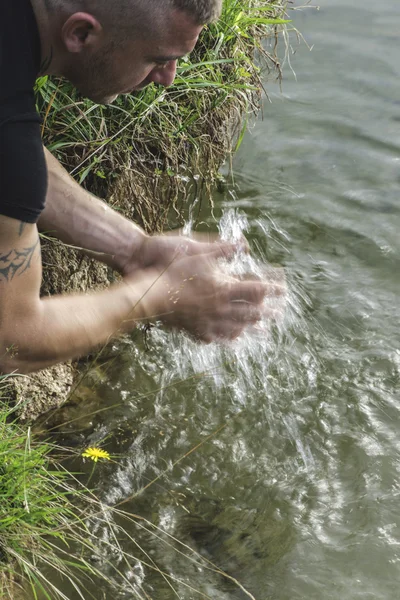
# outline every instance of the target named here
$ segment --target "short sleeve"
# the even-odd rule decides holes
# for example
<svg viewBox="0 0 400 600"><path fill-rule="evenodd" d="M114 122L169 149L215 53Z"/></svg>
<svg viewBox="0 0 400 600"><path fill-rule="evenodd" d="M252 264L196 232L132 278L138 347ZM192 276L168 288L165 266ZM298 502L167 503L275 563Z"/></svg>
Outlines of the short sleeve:
<svg viewBox="0 0 400 600"><path fill-rule="evenodd" d="M34 113L26 115L19 115L17 119L11 119L0 125L0 214L29 223L36 223L44 207L47 190L47 170L40 129L40 117Z"/></svg>
<svg viewBox="0 0 400 600"><path fill-rule="evenodd" d="M40 118L36 111L33 89L36 77L40 67L40 39L35 17L30 0L0 0L0 214L26 222L33 223L37 221L44 206L47 189L47 169L41 137Z"/></svg>

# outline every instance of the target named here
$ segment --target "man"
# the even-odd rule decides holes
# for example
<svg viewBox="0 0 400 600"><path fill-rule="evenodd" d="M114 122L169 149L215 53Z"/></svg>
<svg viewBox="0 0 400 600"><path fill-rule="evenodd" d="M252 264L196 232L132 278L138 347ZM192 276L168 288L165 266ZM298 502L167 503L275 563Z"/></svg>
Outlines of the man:
<svg viewBox="0 0 400 600"><path fill-rule="evenodd" d="M247 325L257 322L262 317L262 303L265 295L279 293L277 287L258 281L242 281L224 276L218 267L218 258L230 256L238 248L222 242L204 242L176 236L150 236L82 189L69 177L55 158L41 146L39 119L35 111L32 88L38 74L55 74L67 77L84 95L97 102L110 103L120 94L134 92L151 83L167 86L173 83L178 59L192 51L204 24L219 16L221 0L48 0L2 0L0 11L0 371L27 373L86 353L104 344L114 335L131 330L140 322L160 320L167 326L184 330L205 342L236 338ZM92 253L122 274L123 281L101 292L40 298L41 266L38 227L64 241Z"/></svg>

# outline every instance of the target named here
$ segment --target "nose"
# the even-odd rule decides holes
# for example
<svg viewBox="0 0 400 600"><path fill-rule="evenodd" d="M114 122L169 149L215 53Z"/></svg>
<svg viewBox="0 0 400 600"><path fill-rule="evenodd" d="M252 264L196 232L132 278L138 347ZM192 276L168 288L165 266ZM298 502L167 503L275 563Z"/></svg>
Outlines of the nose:
<svg viewBox="0 0 400 600"><path fill-rule="evenodd" d="M151 76L151 81L160 85L167 87L171 85L176 77L177 61L171 61L162 66L156 68L152 71Z"/></svg>

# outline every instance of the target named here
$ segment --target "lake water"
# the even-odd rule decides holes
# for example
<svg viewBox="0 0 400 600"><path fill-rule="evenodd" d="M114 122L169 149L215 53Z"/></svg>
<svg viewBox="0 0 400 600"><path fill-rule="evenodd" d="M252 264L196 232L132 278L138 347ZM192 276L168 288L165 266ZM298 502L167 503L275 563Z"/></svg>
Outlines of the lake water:
<svg viewBox="0 0 400 600"><path fill-rule="evenodd" d="M139 494L121 507L144 517L164 529L159 540L136 525L131 532L140 548L126 538L120 544L138 558L154 564L176 579L169 582L133 558L128 566L118 555L113 559L141 597L159 600L200 598L191 587L216 600L231 600L250 597L230 580L176 553L176 545L167 535L177 538L237 579L256 600L381 600L396 600L400 595L400 421L399 404L400 344L400 2L393 0L323 0L319 11L311 9L296 13L295 23L313 49L294 43L291 59L298 81L286 67L282 95L276 86L268 86L271 102L264 100L264 115L247 135L233 165L235 184L216 197L215 216L223 219L223 232L232 234L237 227L246 229L256 257L285 267L290 293L286 320L268 334L249 337L229 348L200 347L177 336L150 330L147 351L140 335L123 344L110 376L97 385L97 398L70 412L72 419L98 408L115 407L94 417L83 417L71 426L76 444L100 444L116 456L117 464L99 465L94 480L104 501L113 505ZM94 596L106 600L117 597L111 588ZM121 598L135 597L129 589Z"/></svg>

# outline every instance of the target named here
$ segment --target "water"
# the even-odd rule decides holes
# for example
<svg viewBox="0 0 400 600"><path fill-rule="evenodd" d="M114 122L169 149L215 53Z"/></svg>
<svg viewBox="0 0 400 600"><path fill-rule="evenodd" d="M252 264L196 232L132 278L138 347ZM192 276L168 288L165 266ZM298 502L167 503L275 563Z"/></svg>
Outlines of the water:
<svg viewBox="0 0 400 600"><path fill-rule="evenodd" d="M68 418L81 418L68 428L66 437L79 445L100 443L117 457L118 464L100 465L95 480L103 499L110 505L127 500L158 477L157 481L122 507L154 522L168 534L184 542L240 581L257 600L397 599L400 576L400 456L399 452L400 294L400 59L399 41L400 5L396 0L333 0L322 2L321 11L310 10L296 14L296 24L314 50L301 46L292 58L298 82L287 71L282 94L270 87L271 104L265 101L264 115L247 136L234 162L235 187L216 197L216 217L225 217L225 233L233 223L246 225L255 256L285 267L290 291L286 320L263 336L256 333L231 348L200 347L185 339L155 330L149 332L148 348L139 334L116 349L118 360L92 396L93 380L77 392L86 403L69 410ZM249 597L230 580L193 563L135 525L130 528L143 552L127 539L120 541L124 549L172 574L175 593L163 578L132 558L129 567L116 556L115 561L140 594L159 600L197 598L190 585L216 600L232 600ZM84 417L86 411L119 405L101 415ZM102 589L102 599L115 598L115 590ZM121 598L134 598L129 589Z"/></svg>

